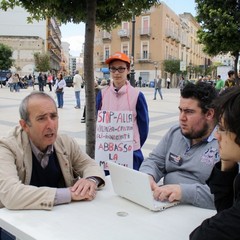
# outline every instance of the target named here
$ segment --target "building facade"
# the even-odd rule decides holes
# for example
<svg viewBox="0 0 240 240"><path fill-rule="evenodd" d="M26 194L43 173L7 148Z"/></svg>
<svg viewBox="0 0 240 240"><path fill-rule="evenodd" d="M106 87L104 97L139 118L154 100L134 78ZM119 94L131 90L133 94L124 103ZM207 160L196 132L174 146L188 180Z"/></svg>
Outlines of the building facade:
<svg viewBox="0 0 240 240"><path fill-rule="evenodd" d="M120 26L110 32L97 28L95 34L94 65L96 77L102 77L107 71L107 66L105 64L105 60L112 54L117 51L123 52L131 58L135 73L135 79L137 80L141 75L143 83L148 83L151 81L158 75L165 79L169 77L169 73L165 72L163 64L163 61L167 59L173 59L180 60L187 70L182 72L187 75L188 78L195 78L197 74L191 70L196 66L204 68L209 58L202 50L202 45L199 44L197 40L197 31L200 27L194 18L190 13L184 13L180 15L175 14L163 1L160 5L153 7L131 21L127 22L122 22ZM178 77L174 76L172 80L172 85L176 86L178 82ZM132 30L134 26L135 31Z"/></svg>
<svg viewBox="0 0 240 240"><path fill-rule="evenodd" d="M62 42L62 48L61 67L60 71L65 75L69 75L69 74L70 56L69 51L70 53L70 44L67 42Z"/></svg>
<svg viewBox="0 0 240 240"><path fill-rule="evenodd" d="M50 56L50 61L51 71L56 72L60 69L61 55L61 32L59 27L59 23L53 18L42 21L33 21L33 23L27 23L27 17L29 17L29 13L24 9L20 7L16 7L7 11L0 10L0 42L6 44L12 49L13 53L14 65L11 70L15 72L17 71L20 75L34 74L35 70L34 59L34 53L48 53Z"/></svg>

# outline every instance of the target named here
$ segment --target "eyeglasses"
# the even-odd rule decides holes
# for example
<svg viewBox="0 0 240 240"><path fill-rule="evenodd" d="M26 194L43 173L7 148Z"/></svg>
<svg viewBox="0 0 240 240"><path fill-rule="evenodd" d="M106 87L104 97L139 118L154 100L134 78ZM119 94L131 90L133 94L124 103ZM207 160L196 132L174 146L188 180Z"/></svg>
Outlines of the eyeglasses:
<svg viewBox="0 0 240 240"><path fill-rule="evenodd" d="M110 72L115 73L117 71L120 73L122 73L127 69L123 67L116 68L114 67L111 67L109 68Z"/></svg>

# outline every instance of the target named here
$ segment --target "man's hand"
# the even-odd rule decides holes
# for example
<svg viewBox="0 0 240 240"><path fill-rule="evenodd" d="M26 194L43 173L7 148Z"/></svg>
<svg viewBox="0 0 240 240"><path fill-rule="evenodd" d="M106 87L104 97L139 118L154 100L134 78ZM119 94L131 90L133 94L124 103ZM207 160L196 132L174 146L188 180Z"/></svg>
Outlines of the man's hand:
<svg viewBox="0 0 240 240"><path fill-rule="evenodd" d="M70 188L71 194L71 199L74 201L84 200L88 200L90 201L94 199L96 195L96 191L97 187L96 183L88 179L85 179L81 178Z"/></svg>
<svg viewBox="0 0 240 240"><path fill-rule="evenodd" d="M168 185L158 186L154 188L153 193L154 198L157 200L163 201L167 201L171 202L181 200L182 195L180 185L174 184L170 184Z"/></svg>

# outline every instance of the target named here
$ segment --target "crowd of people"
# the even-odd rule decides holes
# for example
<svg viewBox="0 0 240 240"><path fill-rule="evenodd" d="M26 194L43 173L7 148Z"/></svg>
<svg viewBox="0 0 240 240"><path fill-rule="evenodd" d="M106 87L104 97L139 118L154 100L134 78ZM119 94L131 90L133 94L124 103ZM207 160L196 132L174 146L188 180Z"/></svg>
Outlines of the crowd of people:
<svg viewBox="0 0 240 240"><path fill-rule="evenodd" d="M44 87L48 85L50 91L52 91L52 87L55 83L55 79L56 80L54 75L50 73L46 74L44 74L40 72L38 76L36 76L33 74L26 75L22 77L17 73L9 73L6 78L7 80L6 82L11 92L19 92L21 88L22 89L25 89L29 87L32 87L34 91L35 89L36 91L35 86L38 85L39 89L37 90L42 91L44 91Z"/></svg>
<svg viewBox="0 0 240 240"><path fill-rule="evenodd" d="M132 132L133 156L129 161L133 161L133 169L143 172L149 175L154 198L159 201L178 201L183 204L189 204L197 207L209 209L216 209L216 215L206 220L190 234L190 240L221 239L239 239L240 207L240 176L239 172L240 152L240 87L235 83L233 70L228 72L229 78L223 82L220 75L215 86L202 78L196 83L189 82L181 87L180 98L178 106L179 114L179 121L177 125L171 127L148 156L144 158L141 150L148 136L149 130L149 118L147 102L143 93L129 84L128 77L130 70L130 59L123 53L117 52L105 60L111 74L112 82L99 85L95 82L96 102L96 111L113 111L125 113L130 111L133 122ZM94 200L98 189L104 187L105 181L105 176L109 174L108 169L103 169L79 147L75 139L63 134L58 133L58 108L62 108L64 104L63 96L66 83L61 73L58 74L53 85L53 76L44 76L40 72L37 80L40 84L39 91L34 91L24 98L19 107L20 119L19 123L8 136L0 139L0 207L5 207L9 209L37 209L50 210L55 206L73 201ZM81 109L80 95L82 79L77 70L73 80L76 103L75 109ZM57 104L51 96L44 92L41 82L45 78L49 85L49 92L54 87L57 97ZM162 99L160 77L155 82L154 100L158 91ZM12 78L12 84L16 84L18 77L16 73ZM158 185L161 180L163 185Z"/></svg>

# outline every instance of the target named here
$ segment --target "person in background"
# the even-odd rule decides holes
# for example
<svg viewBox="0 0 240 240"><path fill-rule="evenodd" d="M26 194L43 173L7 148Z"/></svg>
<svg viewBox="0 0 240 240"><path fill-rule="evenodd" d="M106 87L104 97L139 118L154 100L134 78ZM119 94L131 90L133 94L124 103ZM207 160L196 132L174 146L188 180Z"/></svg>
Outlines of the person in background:
<svg viewBox="0 0 240 240"><path fill-rule="evenodd" d="M95 95L96 97L100 89L100 85L99 87L97 80L94 81L94 87ZM84 105L84 109L82 119L81 118L81 123L85 123L86 121L86 105Z"/></svg>
<svg viewBox="0 0 240 240"><path fill-rule="evenodd" d="M81 150L76 140L66 135L58 134L58 125L59 119L56 104L52 97L43 92L33 92L22 100L19 108L20 116L19 126L15 127L9 135L0 139L0 207L5 207L12 210L33 209L51 210L56 205L67 203L72 201L93 200L97 193L97 188L104 185L104 174L96 162Z"/></svg>
<svg viewBox="0 0 240 240"><path fill-rule="evenodd" d="M20 90L19 82L20 80L19 74L15 73L12 77L13 90L16 92L19 92Z"/></svg>
<svg viewBox="0 0 240 240"><path fill-rule="evenodd" d="M229 70L231 71L228 71L228 78L225 82L225 86L223 87L228 88L234 86L235 86L236 82L235 84L235 74L233 70Z"/></svg>
<svg viewBox="0 0 240 240"><path fill-rule="evenodd" d="M218 129L215 135L219 143L219 149L221 161L216 163L207 182L214 196L217 213L216 215L206 220L190 234L190 240L214 240L218 239L225 240L236 240L240 238L240 175L239 171L240 155L240 128L239 124L240 120L240 90L239 86L236 86L225 90L215 102L216 115L218 120Z"/></svg>
<svg viewBox="0 0 240 240"><path fill-rule="evenodd" d="M204 78L202 75L198 77L197 82L203 82L204 81L203 77Z"/></svg>
<svg viewBox="0 0 240 240"><path fill-rule="evenodd" d="M64 102L64 97L63 99L64 91L64 87L66 87L66 83L64 79L62 74L60 72L57 76L57 79L55 85L55 91L57 96L58 108L63 108Z"/></svg>
<svg viewBox="0 0 240 240"><path fill-rule="evenodd" d="M221 79L221 75L218 75L217 77L217 81L215 87L218 93L220 93L224 88L224 84L225 86L224 80Z"/></svg>
<svg viewBox="0 0 240 240"><path fill-rule="evenodd" d="M44 77L42 73L40 72L38 76L38 79L39 91L44 91Z"/></svg>
<svg viewBox="0 0 240 240"><path fill-rule="evenodd" d="M189 81L185 80L184 76L181 76L181 78L178 85L180 89L180 93L181 93L183 89L187 84Z"/></svg>
<svg viewBox="0 0 240 240"><path fill-rule="evenodd" d="M171 88L170 87L170 85L171 81L169 77L166 79L167 83L167 89Z"/></svg>
<svg viewBox="0 0 240 240"><path fill-rule="evenodd" d="M75 73L75 75L73 79L73 85L75 93L76 104L75 108L78 109L82 108L81 107L80 96L81 87L82 83L82 79L81 75L80 75L78 70L76 70Z"/></svg>
<svg viewBox="0 0 240 240"><path fill-rule="evenodd" d="M34 74L33 74L32 78L33 86L33 90L35 90L35 84L36 78Z"/></svg>
<svg viewBox="0 0 240 240"><path fill-rule="evenodd" d="M139 76L138 81L138 85L141 89L142 83L142 78L143 77Z"/></svg>
<svg viewBox="0 0 240 240"><path fill-rule="evenodd" d="M12 74L10 74L10 75L7 82L8 85L11 93L12 92L14 91L13 82Z"/></svg>
<svg viewBox="0 0 240 240"><path fill-rule="evenodd" d="M52 91L53 77L51 73L48 73L47 79L47 83L49 87L49 91Z"/></svg>
<svg viewBox="0 0 240 240"><path fill-rule="evenodd" d="M33 84L32 80L32 76L30 73L27 77L26 75L27 85L28 87L32 87L32 82Z"/></svg>
<svg viewBox="0 0 240 240"><path fill-rule="evenodd" d="M218 146L217 140L214 137L216 122L214 109L211 102L216 98L217 93L214 87L207 83L201 82L195 84L189 83L182 89L179 107L179 124L171 128L149 155L143 162L139 171L149 174L154 197L156 200L173 202L175 200L185 204L191 204L198 207L214 209L213 196L205 182L208 178L215 163L219 161ZM163 185L158 187L158 182L163 178Z"/></svg>
<svg viewBox="0 0 240 240"><path fill-rule="evenodd" d="M162 100L163 100L162 91L161 92L162 84L162 80L158 75L157 78L154 79L154 88L155 88L154 92L154 96L153 100L157 100L156 99L157 92L158 92Z"/></svg>
<svg viewBox="0 0 240 240"><path fill-rule="evenodd" d="M132 111L133 115L133 137L134 141L133 148L133 169L139 170L141 164L143 160L143 155L141 149L147 138L149 129L149 124L148 107L143 93L139 91L135 88L131 86L127 78L130 72L130 61L129 57L125 54L120 52L116 52L105 61L109 65L109 69L111 73L112 80L109 86L103 89L98 93L96 101L97 109L97 113L98 110L117 111ZM106 175L110 173L107 170Z"/></svg>

